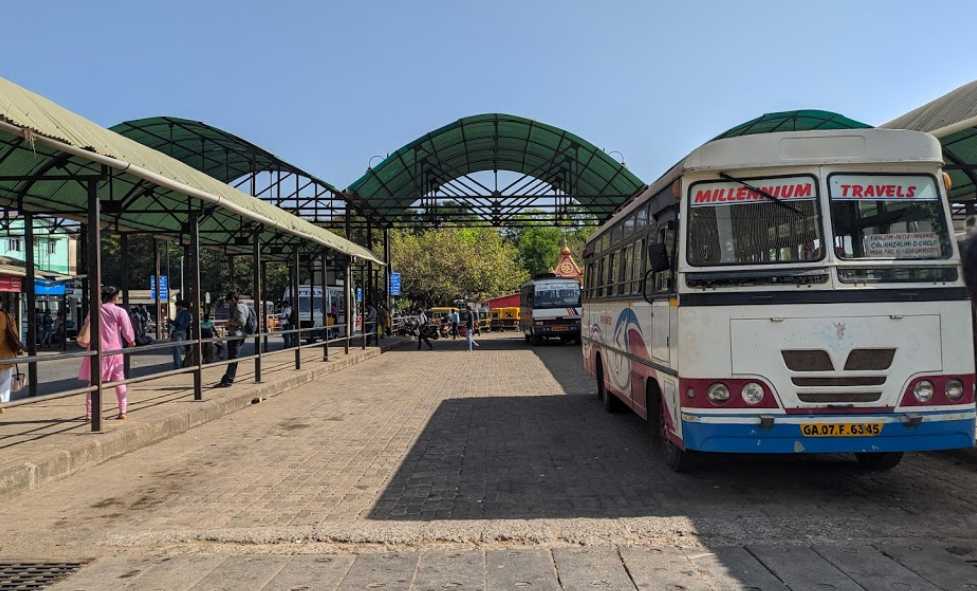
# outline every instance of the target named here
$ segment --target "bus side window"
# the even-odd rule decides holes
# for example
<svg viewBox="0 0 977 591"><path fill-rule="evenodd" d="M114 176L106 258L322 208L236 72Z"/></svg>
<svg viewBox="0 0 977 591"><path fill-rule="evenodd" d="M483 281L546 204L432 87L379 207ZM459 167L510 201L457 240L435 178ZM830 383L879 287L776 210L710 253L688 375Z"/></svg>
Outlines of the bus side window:
<svg viewBox="0 0 977 591"><path fill-rule="evenodd" d="M603 297L603 281L605 265L605 256L602 256L599 262L597 274L595 278L595 289L597 297Z"/></svg>
<svg viewBox="0 0 977 591"><path fill-rule="evenodd" d="M641 239L635 243L635 250L633 254L633 259L632 292L636 294L641 294L641 285L644 275L644 269L647 246L647 239Z"/></svg>
<svg viewBox="0 0 977 591"><path fill-rule="evenodd" d="M606 273L604 278L605 288L605 296L614 296L614 279L617 260L617 252L611 252L607 259L607 264Z"/></svg>
<svg viewBox="0 0 977 591"><path fill-rule="evenodd" d="M654 285L656 293L671 293L674 289L674 272L677 264L675 252L675 240L676 234L674 222L668 222L658 231L658 241L664 244L671 264L671 268L667 270L659 272L655 274Z"/></svg>
<svg viewBox="0 0 977 591"><path fill-rule="evenodd" d="M633 245L629 245L622 251L623 257L618 280L619 285L618 290L618 295L626 295L630 294L630 282L632 259Z"/></svg>

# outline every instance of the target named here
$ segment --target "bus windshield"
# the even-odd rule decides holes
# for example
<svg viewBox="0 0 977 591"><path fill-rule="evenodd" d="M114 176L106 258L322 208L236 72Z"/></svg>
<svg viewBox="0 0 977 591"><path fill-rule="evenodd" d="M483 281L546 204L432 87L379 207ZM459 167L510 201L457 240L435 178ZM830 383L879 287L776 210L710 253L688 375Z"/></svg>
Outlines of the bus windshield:
<svg viewBox="0 0 977 591"><path fill-rule="evenodd" d="M834 248L837 256L852 259L933 259L950 257L952 250L942 202L933 177L926 175L865 175L835 174L829 176L832 227L834 236Z"/></svg>
<svg viewBox="0 0 977 591"><path fill-rule="evenodd" d="M580 297L581 291L579 286L575 284L569 284L565 286L553 287L537 287L534 295L533 304L533 308L551 308L574 307L580 306Z"/></svg>
<svg viewBox="0 0 977 591"><path fill-rule="evenodd" d="M694 183L689 191L688 260L690 264L699 266L740 265L818 261L824 256L815 178L807 176L760 179L743 179L750 187L736 181L704 182Z"/></svg>

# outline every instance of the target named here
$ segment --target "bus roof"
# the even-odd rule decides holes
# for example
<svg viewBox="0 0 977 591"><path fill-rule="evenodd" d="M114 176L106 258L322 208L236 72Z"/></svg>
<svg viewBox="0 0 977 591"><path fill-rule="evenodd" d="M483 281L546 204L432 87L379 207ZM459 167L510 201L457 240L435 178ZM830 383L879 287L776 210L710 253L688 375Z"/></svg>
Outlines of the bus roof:
<svg viewBox="0 0 977 591"><path fill-rule="evenodd" d="M832 163L867 163L926 162L944 164L940 142L931 134L908 130L870 128L781 132L733 137L714 140L703 144L673 166L596 230L588 241L589 245L624 216L644 204L648 198L666 188L676 179L688 172L700 171L797 166Z"/></svg>

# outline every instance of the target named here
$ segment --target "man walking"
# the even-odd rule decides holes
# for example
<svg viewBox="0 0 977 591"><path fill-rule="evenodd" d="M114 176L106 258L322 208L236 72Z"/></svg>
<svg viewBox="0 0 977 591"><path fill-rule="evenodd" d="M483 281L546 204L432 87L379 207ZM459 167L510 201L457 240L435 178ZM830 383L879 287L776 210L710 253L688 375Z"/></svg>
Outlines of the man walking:
<svg viewBox="0 0 977 591"><path fill-rule="evenodd" d="M429 349L433 351L433 347L427 335L426 329L427 331L428 318L424 311L420 310L417 317L418 327L418 344L417 349L421 351L422 345L422 341L427 344Z"/></svg>
<svg viewBox="0 0 977 591"><path fill-rule="evenodd" d="M481 347L474 338L475 327L477 323L476 314L471 306L466 306L463 320L465 324L468 347L469 352L472 352L476 348Z"/></svg>
<svg viewBox="0 0 977 591"><path fill-rule="evenodd" d="M245 326L248 320L249 312L248 307L239 301L239 295L235 292L229 292L225 300L230 309L230 313L226 328L227 360L237 359L245 333ZM229 387L233 384L236 374L238 362L228 363L225 373L217 387Z"/></svg>
<svg viewBox="0 0 977 591"><path fill-rule="evenodd" d="M187 302L181 299L176 302L177 312L175 319L170 325L170 340L175 342L180 341L184 341L188 339L188 333L192 319ZM173 363L174 369L179 369L183 367L183 361L186 345L180 345L171 347Z"/></svg>

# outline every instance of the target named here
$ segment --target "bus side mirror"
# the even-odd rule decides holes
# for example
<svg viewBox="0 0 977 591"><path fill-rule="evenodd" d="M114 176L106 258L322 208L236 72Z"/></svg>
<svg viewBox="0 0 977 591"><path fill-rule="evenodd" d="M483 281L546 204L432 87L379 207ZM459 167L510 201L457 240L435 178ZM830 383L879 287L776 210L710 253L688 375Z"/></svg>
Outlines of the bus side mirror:
<svg viewBox="0 0 977 591"><path fill-rule="evenodd" d="M654 242L649 244L648 249L649 272L656 273L670 269L670 262L668 256L666 245L663 243Z"/></svg>

